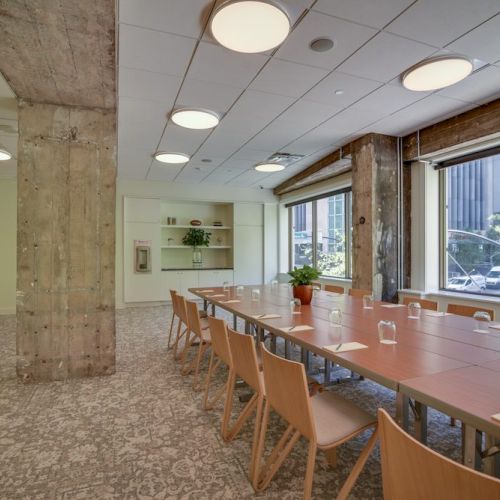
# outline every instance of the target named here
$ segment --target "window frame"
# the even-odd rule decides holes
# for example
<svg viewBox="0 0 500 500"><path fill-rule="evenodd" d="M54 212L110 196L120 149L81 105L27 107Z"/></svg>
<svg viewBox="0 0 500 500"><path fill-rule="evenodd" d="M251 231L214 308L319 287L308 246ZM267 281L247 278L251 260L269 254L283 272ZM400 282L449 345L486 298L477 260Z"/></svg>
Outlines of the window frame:
<svg viewBox="0 0 500 500"><path fill-rule="evenodd" d="M352 279L352 186L309 198L299 200L285 205L288 210L288 237L289 259L289 270L293 268L294 254L293 217L293 210L295 206L305 204L311 202L311 224L312 230L311 241L312 247L311 258L313 267L317 268L317 258L318 254L317 241L318 236L317 233L317 202L320 200L343 194L344 196L344 211L343 215L345 232L345 247L344 251L345 273L343 276L320 275L321 278L328 279Z"/></svg>

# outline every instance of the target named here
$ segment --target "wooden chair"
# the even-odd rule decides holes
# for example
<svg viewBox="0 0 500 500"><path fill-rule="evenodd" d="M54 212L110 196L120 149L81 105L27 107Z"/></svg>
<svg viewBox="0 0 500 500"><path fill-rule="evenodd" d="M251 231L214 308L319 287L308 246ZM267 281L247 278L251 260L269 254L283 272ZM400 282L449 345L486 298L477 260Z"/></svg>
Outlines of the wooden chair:
<svg viewBox="0 0 500 500"><path fill-rule="evenodd" d="M202 328L201 319L199 315L198 306L196 302L190 301L185 301L187 313L187 320L188 330L186 340L186 345L182 355L181 374L186 375L194 371L192 387L196 390L199 389L198 382L199 371L202 358L207 349L211 346L211 339L210 330L207 328ZM196 355L192 360L190 364L186 366L187 358L187 353L194 344L196 339L199 347Z"/></svg>
<svg viewBox="0 0 500 500"><path fill-rule="evenodd" d="M324 284L324 290L328 292L338 293L339 294L343 294L345 293L345 289L344 288L340 286Z"/></svg>
<svg viewBox="0 0 500 500"><path fill-rule="evenodd" d="M447 308L447 312L450 313L462 316L473 317L476 312L486 312L490 315L490 319L494 321L494 310L485 308L478 306L471 306L455 304L448 304Z"/></svg>
<svg viewBox="0 0 500 500"><path fill-rule="evenodd" d="M231 370L233 365L228 338L227 325L225 321L221 319L209 316L208 320L212 344L212 347L209 366L205 384L205 389L203 401L203 409L208 410L212 409L215 405L227 391ZM210 388L213 376L221 364L224 364L229 370L227 379L225 384L218 390L213 398L209 399Z"/></svg>
<svg viewBox="0 0 500 500"><path fill-rule="evenodd" d="M500 480L475 471L440 455L422 444L403 431L383 409L378 409L378 416L384 500L415 499L438 500L449 498L456 500L481 499L500 500Z"/></svg>
<svg viewBox="0 0 500 500"><path fill-rule="evenodd" d="M372 291L370 290L358 289L354 288L350 288L348 292L348 296L349 295L356 298L362 298L366 295L372 295Z"/></svg>
<svg viewBox="0 0 500 500"><path fill-rule="evenodd" d="M403 305L407 305L411 303L419 303L422 309L437 311L438 309L438 302L434 301L412 297L405 296L403 299Z"/></svg>
<svg viewBox="0 0 500 500"><path fill-rule="evenodd" d="M256 411L249 476L253 487L257 489L258 470L257 449L262 420L263 405L265 394L263 375L260 370L255 342L252 336L239 333L227 327L232 365L228 382L222 426L222 436L225 441L230 441L234 439L255 409ZM241 412L232 426L230 425L233 402L234 389L237 377L241 378L253 389L254 393Z"/></svg>
<svg viewBox="0 0 500 500"><path fill-rule="evenodd" d="M172 315L169 332L167 348L170 349L171 347L171 341L174 324L176 317L179 322L180 320L179 316L177 313L177 302L175 299L175 295L177 294L176 290L172 289L170 289L170 293L172 304Z"/></svg>
<svg viewBox="0 0 500 500"><path fill-rule="evenodd" d="M175 360L181 359L183 352L187 345L188 327L187 310L185 297L181 295L177 294L172 296L174 306L173 306L179 319L177 328L175 341L173 345L173 356ZM184 339L184 346L182 350L179 349L180 344L182 339Z"/></svg>
<svg viewBox="0 0 500 500"><path fill-rule="evenodd" d="M304 499L310 499L311 495L317 448L326 451L330 462L334 464L336 447L369 428L376 427L376 419L349 401L329 391L321 392L309 398L305 369L302 364L276 356L262 346L266 400L261 431L257 453L257 461L260 466L271 408L290 424L260 470L256 490L261 491L266 488L302 434L309 442L309 447L304 490ZM376 431L374 431L342 489L344 495L336 498L346 498L363 467L376 441Z"/></svg>

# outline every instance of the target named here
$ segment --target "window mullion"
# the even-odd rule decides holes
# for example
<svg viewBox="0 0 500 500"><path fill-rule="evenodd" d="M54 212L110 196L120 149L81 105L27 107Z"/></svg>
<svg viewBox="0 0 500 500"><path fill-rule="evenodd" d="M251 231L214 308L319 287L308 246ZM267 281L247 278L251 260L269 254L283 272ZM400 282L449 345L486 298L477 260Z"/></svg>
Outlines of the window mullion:
<svg viewBox="0 0 500 500"><path fill-rule="evenodd" d="M317 202L312 200L312 241L311 239L312 245L312 266L317 268Z"/></svg>

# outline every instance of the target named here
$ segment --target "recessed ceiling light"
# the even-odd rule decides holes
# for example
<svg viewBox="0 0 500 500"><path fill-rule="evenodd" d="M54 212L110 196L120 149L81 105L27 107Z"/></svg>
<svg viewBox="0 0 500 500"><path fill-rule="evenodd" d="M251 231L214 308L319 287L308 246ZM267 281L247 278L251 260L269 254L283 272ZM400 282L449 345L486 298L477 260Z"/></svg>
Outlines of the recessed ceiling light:
<svg viewBox="0 0 500 500"><path fill-rule="evenodd" d="M314 40L310 43L310 47L312 51L319 52L325 52L333 48L334 44L334 43L330 38L322 37Z"/></svg>
<svg viewBox="0 0 500 500"><path fill-rule="evenodd" d="M179 109L173 112L171 116L173 122L182 127L193 129L209 129L218 125L219 121L219 117L216 113L209 110L189 108L182 108L184 109Z"/></svg>
<svg viewBox="0 0 500 500"><path fill-rule="evenodd" d="M158 161L164 163L176 164L180 164L185 163L189 161L189 156L183 153L165 152L158 152L154 154L154 158Z"/></svg>
<svg viewBox="0 0 500 500"><path fill-rule="evenodd" d="M452 56L446 55L428 59L423 61L408 69L402 76L402 83L405 88L415 91L429 91L443 88L454 84L464 79L472 72L473 66L472 62L468 58L461 56Z"/></svg>
<svg viewBox="0 0 500 500"><path fill-rule="evenodd" d="M282 164L268 162L264 162L259 164L258 164L254 167L256 171L263 172L277 172L285 169L285 166L281 165Z"/></svg>
<svg viewBox="0 0 500 500"><path fill-rule="evenodd" d="M341 95L345 92L341 89L335 90L335 95Z"/></svg>
<svg viewBox="0 0 500 500"><path fill-rule="evenodd" d="M212 161L211 159L207 158L203 158L202 160L201 158L201 162L206 163L211 163Z"/></svg>
<svg viewBox="0 0 500 500"><path fill-rule="evenodd" d="M228 0L218 7L211 21L211 30L214 37L220 44L231 50L246 53L257 53L266 51L280 45L288 36L290 29L290 20L284 9L274 0Z"/></svg>
<svg viewBox="0 0 500 500"><path fill-rule="evenodd" d="M12 154L6 150L2 148L1 150L0 148L0 161L6 161L11 159L12 158Z"/></svg>

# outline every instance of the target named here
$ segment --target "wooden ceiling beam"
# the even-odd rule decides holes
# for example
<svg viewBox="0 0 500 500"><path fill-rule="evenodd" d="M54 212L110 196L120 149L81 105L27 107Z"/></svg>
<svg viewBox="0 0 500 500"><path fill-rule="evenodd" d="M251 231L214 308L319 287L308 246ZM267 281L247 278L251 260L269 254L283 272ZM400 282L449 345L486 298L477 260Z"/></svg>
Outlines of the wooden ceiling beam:
<svg viewBox="0 0 500 500"><path fill-rule="evenodd" d="M403 138L403 161L415 160L422 156L482 138L500 132L500 98L488 103L410 134Z"/></svg>

